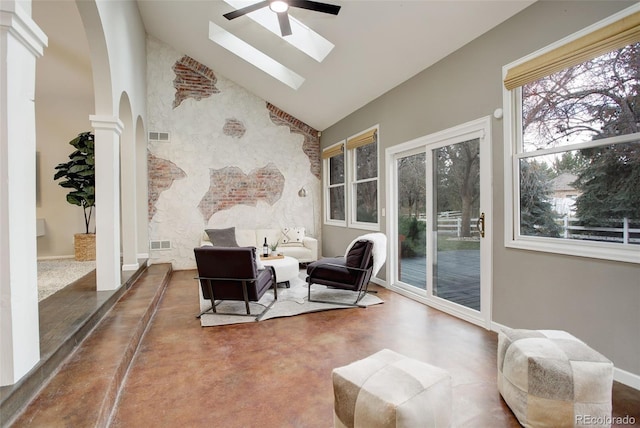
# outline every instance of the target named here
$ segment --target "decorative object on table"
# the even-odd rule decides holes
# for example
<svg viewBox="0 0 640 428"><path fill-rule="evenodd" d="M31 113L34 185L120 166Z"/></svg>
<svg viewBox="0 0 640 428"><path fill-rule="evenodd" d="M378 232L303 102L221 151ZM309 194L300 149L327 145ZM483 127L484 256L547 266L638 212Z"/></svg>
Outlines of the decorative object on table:
<svg viewBox="0 0 640 428"><path fill-rule="evenodd" d="M612 362L569 333L557 330L533 330L503 329L498 336L497 360L498 366L498 390L521 424L528 427L546 427L583 426L586 422L579 417L587 417L594 421L610 419L612 410L612 403L611 399L614 367Z"/></svg>
<svg viewBox="0 0 640 428"><path fill-rule="evenodd" d="M197 247L194 251L198 272L198 279L200 283L201 296L210 302L211 306L200 313L198 319L206 313L228 315L245 315L257 320L265 314L277 299L277 287L275 270L269 266L259 271L256 260L256 249L252 247ZM258 302L270 288L274 291L274 298L270 305L264 306L262 311L257 314L251 312L250 302ZM234 312L220 312L217 307L224 301L240 301L244 303L245 314Z"/></svg>
<svg viewBox="0 0 640 428"><path fill-rule="evenodd" d="M76 149L69 156L69 162L59 164L55 167L57 171L54 176L54 180L64 179L58 183L62 188L73 189L67 194L66 198L69 203L83 208L85 224L85 234L74 234L75 254L76 260L81 261L95 260L95 233L90 233L89 228L95 202L95 158L94 135L90 132L83 132L68 143Z"/></svg>
<svg viewBox="0 0 640 428"><path fill-rule="evenodd" d="M271 260L284 259L285 257L284 255L278 254L274 255L270 254L267 256L266 257L261 255L260 258L262 260Z"/></svg>
<svg viewBox="0 0 640 428"><path fill-rule="evenodd" d="M273 257L273 256L277 256L277 250L279 243L279 241L277 241L274 243L269 244L270 251L269 255Z"/></svg>
<svg viewBox="0 0 640 428"><path fill-rule="evenodd" d="M268 257L269 255L269 246L267 242L267 238L265 236L264 240L263 249L263 257Z"/></svg>
<svg viewBox="0 0 640 428"><path fill-rule="evenodd" d="M318 284L338 289L349 290L356 293L356 300L349 305L359 305L359 301L367 294L370 278L377 273L384 263L386 256L386 236L380 232L359 236L348 246L344 257L338 257L324 258L312 263L307 266L308 299L310 301L320 301L316 298L312 300L311 291L313 285Z"/></svg>
<svg viewBox="0 0 640 428"><path fill-rule="evenodd" d="M367 428L371 427L382 428L445 427L452 426L452 376L444 369L409 358L388 349L384 349L368 357L345 366L334 369L332 375L334 394L334 428Z"/></svg>

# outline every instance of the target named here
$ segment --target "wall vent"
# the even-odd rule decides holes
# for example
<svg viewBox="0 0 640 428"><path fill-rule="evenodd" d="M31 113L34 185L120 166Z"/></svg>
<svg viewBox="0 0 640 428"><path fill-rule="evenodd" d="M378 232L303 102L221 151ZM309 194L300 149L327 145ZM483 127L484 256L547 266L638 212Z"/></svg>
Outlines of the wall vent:
<svg viewBox="0 0 640 428"><path fill-rule="evenodd" d="M148 136L149 142L170 142L170 134L167 132L158 132L152 131L154 132L149 132Z"/></svg>
<svg viewBox="0 0 640 428"><path fill-rule="evenodd" d="M170 250L171 248L171 241L165 240L163 241L150 241L150 249L153 250Z"/></svg>

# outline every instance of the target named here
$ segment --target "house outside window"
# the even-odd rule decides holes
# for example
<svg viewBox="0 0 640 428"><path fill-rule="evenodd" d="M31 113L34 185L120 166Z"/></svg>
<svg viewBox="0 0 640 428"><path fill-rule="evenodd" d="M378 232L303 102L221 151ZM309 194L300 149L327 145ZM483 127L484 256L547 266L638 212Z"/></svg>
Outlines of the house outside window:
<svg viewBox="0 0 640 428"><path fill-rule="evenodd" d="M506 246L640 263L640 28L640 11L633 12L625 11L598 25L558 43L532 58L505 67L505 183L514 183L505 189Z"/></svg>
<svg viewBox="0 0 640 428"><path fill-rule="evenodd" d="M344 142L340 142L324 150L322 156L324 164L325 200L325 224L340 226L346 226L346 213L345 204L346 198L345 167Z"/></svg>
<svg viewBox="0 0 640 428"><path fill-rule="evenodd" d="M347 148L350 161L350 177L351 189L349 227L374 230L379 230L378 171L378 127L376 126L352 137L347 140Z"/></svg>

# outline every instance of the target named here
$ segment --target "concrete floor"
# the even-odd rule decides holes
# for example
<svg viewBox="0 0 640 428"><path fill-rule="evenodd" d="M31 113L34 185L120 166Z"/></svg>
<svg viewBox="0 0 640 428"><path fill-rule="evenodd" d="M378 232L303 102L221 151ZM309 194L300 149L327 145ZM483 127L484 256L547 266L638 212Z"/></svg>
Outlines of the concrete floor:
<svg viewBox="0 0 640 428"><path fill-rule="evenodd" d="M160 265L153 265L114 307L52 379L11 425L18 427L85 427L92 426L135 427L329 427L333 425L333 392L331 378L332 369L365 357L385 348L448 370L453 378L454 427L519 427L517 421L498 393L496 385L496 357L497 335L379 287L375 287L385 303L367 308L350 308L229 326L202 328L195 316L199 311L196 271L162 272ZM640 424L640 392L614 382L613 397L613 416L634 416L636 424ZM164 278L168 281L166 288L157 286ZM154 313L145 308L157 308Z"/></svg>

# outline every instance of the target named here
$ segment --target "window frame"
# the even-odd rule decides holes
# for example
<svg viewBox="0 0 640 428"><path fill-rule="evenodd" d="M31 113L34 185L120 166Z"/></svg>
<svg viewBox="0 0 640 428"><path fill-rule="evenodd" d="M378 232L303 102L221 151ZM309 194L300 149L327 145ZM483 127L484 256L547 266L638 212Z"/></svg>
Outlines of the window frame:
<svg viewBox="0 0 640 428"><path fill-rule="evenodd" d="M324 187L323 191L324 199L324 224L326 225L342 227L347 227L348 210L347 209L347 166L346 151L344 148L346 144L346 140L342 140L324 149L323 152L328 151L342 145L343 149L341 153L343 157L343 175L344 179L342 184L338 184L332 185L330 179L330 159L338 155L325 158L323 158L323 175ZM330 195L330 189L340 187L341 185L344 189L343 207L345 220L333 219L331 218Z"/></svg>
<svg viewBox="0 0 640 428"><path fill-rule="evenodd" d="M375 129L376 135L376 177L358 180L356 176L357 170L357 159L356 152L357 148L349 149L345 150L349 167L348 170L348 182L349 182L347 199L349 202L348 227L358 229L376 231L380 231L380 206L381 208L379 179L380 175L380 136L379 123L353 135L346 139L347 142L352 139L369 132ZM365 222L357 221L357 194L356 189L358 184L366 183L369 182L376 182L376 222Z"/></svg>
<svg viewBox="0 0 640 428"><path fill-rule="evenodd" d="M571 239L520 235L520 202L519 161L527 152L522 151L522 126L521 87L509 90L503 85L504 180L504 241L506 247L511 248L608 260L635 263L640 263L640 246L594 241L571 240ZM504 66L502 70L504 81L509 70L521 64L595 31L640 10L640 5L635 5L560 40L518 60ZM570 151L572 146L565 146L562 151ZM582 143L577 146L593 145L593 143ZM496 112L497 117L503 112Z"/></svg>

